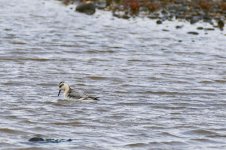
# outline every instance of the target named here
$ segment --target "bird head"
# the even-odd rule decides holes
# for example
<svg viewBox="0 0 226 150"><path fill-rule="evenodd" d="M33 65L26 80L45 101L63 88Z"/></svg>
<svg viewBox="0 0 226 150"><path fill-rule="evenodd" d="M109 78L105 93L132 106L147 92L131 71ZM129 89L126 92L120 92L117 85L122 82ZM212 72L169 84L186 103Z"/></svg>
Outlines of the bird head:
<svg viewBox="0 0 226 150"><path fill-rule="evenodd" d="M62 82L59 83L59 88L58 97L60 94L62 89L64 92L65 90L70 88L68 84L62 81Z"/></svg>

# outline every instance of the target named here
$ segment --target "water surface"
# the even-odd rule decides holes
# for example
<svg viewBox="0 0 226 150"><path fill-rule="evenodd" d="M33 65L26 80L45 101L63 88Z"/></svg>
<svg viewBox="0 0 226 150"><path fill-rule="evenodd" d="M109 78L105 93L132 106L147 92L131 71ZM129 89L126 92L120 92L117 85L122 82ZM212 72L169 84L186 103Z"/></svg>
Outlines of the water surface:
<svg viewBox="0 0 226 150"><path fill-rule="evenodd" d="M0 101L0 149L88 149L109 150L152 149L226 149L226 113L225 109L226 103L226 57L225 52L226 42L225 31L198 31L199 35L188 35L188 31L196 31L197 26L209 26L205 24L192 26L184 22L165 22L161 25L156 25L155 21L143 18L125 20L113 18L109 12L98 11L93 17L73 12L73 6L65 7L56 1L50 0L9 0L11 1L1 0L0 5L0 92L1 96ZM61 81L66 81L75 88L87 90L100 97L100 101L93 103L83 103L63 100L63 96L57 97L58 89L57 85ZM44 138L67 139L72 139L72 142L52 143L48 144L30 143L28 139L35 136L39 136ZM175 25L184 25L183 29L176 29Z"/></svg>

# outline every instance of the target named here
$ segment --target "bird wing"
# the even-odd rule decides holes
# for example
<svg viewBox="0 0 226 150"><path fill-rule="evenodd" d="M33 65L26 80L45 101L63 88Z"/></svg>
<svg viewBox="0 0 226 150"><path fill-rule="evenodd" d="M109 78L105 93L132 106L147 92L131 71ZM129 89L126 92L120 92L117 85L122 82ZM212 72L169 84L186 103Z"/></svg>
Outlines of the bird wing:
<svg viewBox="0 0 226 150"><path fill-rule="evenodd" d="M98 100L98 97L90 96L92 95L87 94L87 91L77 90L78 89L74 90L76 89L70 89L69 95L68 96L72 98L85 100L88 99Z"/></svg>
<svg viewBox="0 0 226 150"><path fill-rule="evenodd" d="M76 90L74 89L70 89L69 95L68 96L72 98L79 99L85 97L86 97L86 96L83 91Z"/></svg>

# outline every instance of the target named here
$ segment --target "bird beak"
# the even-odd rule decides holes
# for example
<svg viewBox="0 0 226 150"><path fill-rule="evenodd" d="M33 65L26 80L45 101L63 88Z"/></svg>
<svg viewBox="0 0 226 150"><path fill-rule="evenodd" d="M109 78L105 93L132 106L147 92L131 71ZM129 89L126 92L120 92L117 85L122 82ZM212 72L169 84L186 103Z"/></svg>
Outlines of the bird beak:
<svg viewBox="0 0 226 150"><path fill-rule="evenodd" d="M59 90L58 97L60 94L61 90Z"/></svg>

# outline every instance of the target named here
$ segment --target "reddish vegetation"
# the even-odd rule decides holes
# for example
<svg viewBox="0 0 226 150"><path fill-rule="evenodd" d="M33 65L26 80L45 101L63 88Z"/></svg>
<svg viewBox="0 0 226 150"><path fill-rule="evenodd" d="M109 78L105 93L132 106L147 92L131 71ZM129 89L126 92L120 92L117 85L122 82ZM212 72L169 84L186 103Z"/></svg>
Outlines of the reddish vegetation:
<svg viewBox="0 0 226 150"><path fill-rule="evenodd" d="M226 2L221 2L220 7L223 11L226 11Z"/></svg>
<svg viewBox="0 0 226 150"><path fill-rule="evenodd" d="M133 15L137 15L139 11L140 7L138 0L124 0L124 5L125 9L129 9L132 16Z"/></svg>
<svg viewBox="0 0 226 150"><path fill-rule="evenodd" d="M160 6L160 2L151 2L148 0L139 0L139 6L145 8L147 8L148 11L153 12L154 12L160 9L161 5Z"/></svg>
<svg viewBox="0 0 226 150"><path fill-rule="evenodd" d="M66 5L67 5L72 1L70 0L63 0L63 4Z"/></svg>
<svg viewBox="0 0 226 150"><path fill-rule="evenodd" d="M154 12L160 9L161 7L159 3L155 2L151 2L146 5L146 6L150 12Z"/></svg>
<svg viewBox="0 0 226 150"><path fill-rule="evenodd" d="M174 0L160 0L160 1L162 5L162 6L166 6L171 3L174 3L176 1Z"/></svg>
<svg viewBox="0 0 226 150"><path fill-rule="evenodd" d="M114 16L121 18L127 19L132 16L139 15L139 12L146 12L144 13L140 13L140 15L147 15L149 18L156 19L160 22L167 20L171 20L175 18L178 19L185 19L189 21L193 24L202 20L209 23L213 24L213 20L219 21L218 26L223 29L226 17L225 13L226 9L226 0L60 0L66 5L72 3L79 2L76 4L83 3L92 3L97 4L97 9L98 7L98 3L105 4L105 7L99 8L112 11Z"/></svg>
<svg viewBox="0 0 226 150"><path fill-rule="evenodd" d="M208 0L200 0L198 4L200 8L206 11L209 11L211 9L212 5L210 1Z"/></svg>

